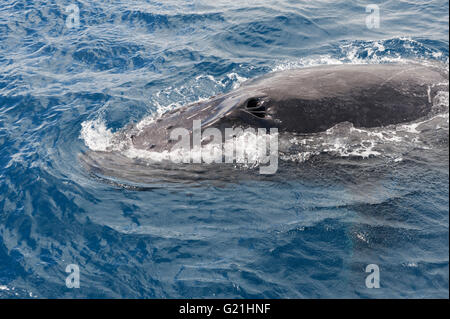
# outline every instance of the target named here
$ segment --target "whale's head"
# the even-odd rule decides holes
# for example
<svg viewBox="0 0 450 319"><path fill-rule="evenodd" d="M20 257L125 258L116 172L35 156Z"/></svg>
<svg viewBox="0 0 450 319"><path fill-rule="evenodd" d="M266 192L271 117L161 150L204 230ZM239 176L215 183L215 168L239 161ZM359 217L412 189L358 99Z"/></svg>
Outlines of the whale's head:
<svg viewBox="0 0 450 319"><path fill-rule="evenodd" d="M194 128L194 122L201 123L201 130L213 127L223 131L228 128L234 128L239 127L244 129L249 127L270 129L271 128L279 128L286 119L278 119L276 110L279 103L274 103L270 96L262 92L251 92L243 90L237 90L230 94L226 94L218 97L214 97L207 101L198 102L181 108L170 111L155 119L143 127L135 128L131 138L135 148L159 151L171 149L176 141L170 137L171 133L174 129L181 128L185 129L192 133Z"/></svg>

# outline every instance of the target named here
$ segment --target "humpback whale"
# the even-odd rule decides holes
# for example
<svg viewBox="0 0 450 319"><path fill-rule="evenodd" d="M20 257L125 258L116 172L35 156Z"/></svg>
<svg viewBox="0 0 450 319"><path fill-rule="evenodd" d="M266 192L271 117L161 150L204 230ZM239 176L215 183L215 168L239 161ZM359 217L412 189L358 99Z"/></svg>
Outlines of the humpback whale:
<svg viewBox="0 0 450 319"><path fill-rule="evenodd" d="M201 121L203 129L213 127L222 130L235 127L277 128L279 132L286 132L304 134L322 132L341 122L350 122L356 127L371 128L412 121L425 116L430 112L434 96L439 88L448 84L448 78L437 68L416 64L380 64L376 65L337 65L319 66L275 72L243 83L237 90L167 112L160 117L144 125L128 127L126 137L130 139L136 149L156 151L170 150L175 142L169 135L173 128L184 128L192 132L193 121Z"/></svg>

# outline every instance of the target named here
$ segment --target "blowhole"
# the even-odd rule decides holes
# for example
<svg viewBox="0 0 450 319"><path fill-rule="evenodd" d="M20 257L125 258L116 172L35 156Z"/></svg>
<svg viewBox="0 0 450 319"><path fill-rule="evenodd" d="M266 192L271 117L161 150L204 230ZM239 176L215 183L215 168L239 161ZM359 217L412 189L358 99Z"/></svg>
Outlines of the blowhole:
<svg viewBox="0 0 450 319"><path fill-rule="evenodd" d="M266 115L266 109L261 100L256 98L252 98L248 100L246 106L246 110L253 115L258 117L260 118L264 118Z"/></svg>

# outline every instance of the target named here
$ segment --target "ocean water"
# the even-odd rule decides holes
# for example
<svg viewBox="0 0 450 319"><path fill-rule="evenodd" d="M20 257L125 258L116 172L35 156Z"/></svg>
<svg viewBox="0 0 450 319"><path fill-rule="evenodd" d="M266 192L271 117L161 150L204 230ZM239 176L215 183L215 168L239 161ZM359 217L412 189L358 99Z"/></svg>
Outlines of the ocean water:
<svg viewBox="0 0 450 319"><path fill-rule="evenodd" d="M292 140L299 151L281 156L277 175L259 176L257 166L222 166L191 172L145 165L148 156L120 154L130 162L105 161L100 168L84 154L116 147L113 136L129 123L139 123L165 111L232 90L248 79L275 71L327 64L360 63L415 63L436 65L448 74L449 40L448 1L349 1L193 0L181 1L108 0L60 1L2 0L0 6L0 298L449 298L449 206L448 91L440 92L429 117L411 123L375 129L356 129L345 122L325 132ZM368 264L377 264L380 271L380 289L368 289L365 284ZM380 27L368 29L366 4L375 3L380 7ZM66 287L66 266L76 264L80 271L80 289ZM79 19L70 20L78 7Z"/></svg>

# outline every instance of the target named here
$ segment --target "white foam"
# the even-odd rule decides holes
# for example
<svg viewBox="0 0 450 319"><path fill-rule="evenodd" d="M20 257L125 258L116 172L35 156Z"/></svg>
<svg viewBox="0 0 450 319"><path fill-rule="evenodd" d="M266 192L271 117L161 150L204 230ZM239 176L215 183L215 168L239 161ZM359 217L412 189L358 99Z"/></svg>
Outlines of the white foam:
<svg viewBox="0 0 450 319"><path fill-rule="evenodd" d="M80 137L89 149L95 151L118 152L131 159L137 159L150 162L162 162L167 161L178 162L182 162L186 159L201 158L209 158L207 154L215 154L218 152L225 155L225 143L220 144L212 143L207 144L200 147L196 146L189 150L177 149L158 152L140 149L135 148L130 138L124 136L122 132L114 133L106 127L105 122L100 119L83 121ZM240 135L233 140L236 158L234 158L234 162L244 167L255 167L259 165L261 156L259 146L264 142L269 152L270 139L278 139L278 134L269 134L263 135L246 130Z"/></svg>
<svg viewBox="0 0 450 319"><path fill-rule="evenodd" d="M106 151L114 146L113 141L114 135L111 130L107 128L105 122L101 119L97 119L93 120L89 120L82 123L82 128L80 134L80 138L84 140L85 145L90 149L94 151Z"/></svg>
<svg viewBox="0 0 450 319"><path fill-rule="evenodd" d="M408 58L403 57L395 50L387 53L386 42L391 39L363 42L350 42L341 44L338 49L339 53L334 56L328 54L313 56L280 62L271 69L277 71L324 65L349 64L372 64L395 63L404 64L414 62L419 62L425 65L429 65L435 63L432 61L428 61L426 56L432 59L440 59L444 54L439 51L431 51L422 44L408 37L401 37L397 39L403 42L403 48L408 51ZM419 47L426 52L425 57L416 49ZM446 64L448 65L448 60Z"/></svg>
<svg viewBox="0 0 450 319"><path fill-rule="evenodd" d="M234 89L235 89L239 88L241 84L247 80L248 80L248 78L240 76L239 74L233 72L233 73L226 74L229 79L234 81L233 88Z"/></svg>
<svg viewBox="0 0 450 319"><path fill-rule="evenodd" d="M271 71L281 71L300 68L304 67L308 67L322 65L330 65L341 64L345 63L340 59L334 58L329 55L322 56L318 56L314 57L303 58L293 61L288 61L282 62L273 67Z"/></svg>

